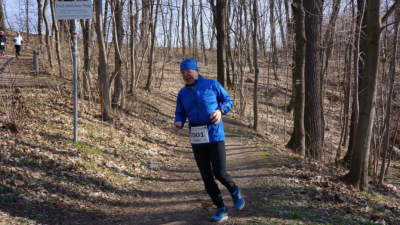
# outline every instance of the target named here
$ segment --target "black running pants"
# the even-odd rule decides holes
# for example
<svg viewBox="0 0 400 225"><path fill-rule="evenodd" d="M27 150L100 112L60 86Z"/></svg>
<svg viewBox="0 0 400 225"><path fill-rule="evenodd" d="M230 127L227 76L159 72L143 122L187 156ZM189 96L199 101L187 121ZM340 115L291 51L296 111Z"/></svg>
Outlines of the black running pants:
<svg viewBox="0 0 400 225"><path fill-rule="evenodd" d="M21 45L15 45L16 55L17 57L20 56L21 49Z"/></svg>
<svg viewBox="0 0 400 225"><path fill-rule="evenodd" d="M220 142L205 144L193 145L193 150L195 159L205 185L206 192L209 194L214 204L219 208L224 207L222 196L214 177L222 183L229 191L231 193L237 188L231 176L227 173L226 168L226 160L225 141Z"/></svg>

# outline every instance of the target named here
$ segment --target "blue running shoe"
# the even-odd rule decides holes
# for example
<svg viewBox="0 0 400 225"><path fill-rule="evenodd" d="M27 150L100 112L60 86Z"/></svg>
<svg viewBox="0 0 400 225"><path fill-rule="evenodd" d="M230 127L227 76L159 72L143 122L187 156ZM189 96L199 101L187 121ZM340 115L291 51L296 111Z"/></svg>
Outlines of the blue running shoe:
<svg viewBox="0 0 400 225"><path fill-rule="evenodd" d="M231 195L233 200L234 206L234 207L236 210L240 210L244 208L245 204L245 202L240 192L240 189L238 185L236 189L232 194L231 192Z"/></svg>
<svg viewBox="0 0 400 225"><path fill-rule="evenodd" d="M225 220L228 219L228 212L226 207L221 207L223 208L217 208L217 210L216 214L211 217L211 220L215 222L220 222Z"/></svg>

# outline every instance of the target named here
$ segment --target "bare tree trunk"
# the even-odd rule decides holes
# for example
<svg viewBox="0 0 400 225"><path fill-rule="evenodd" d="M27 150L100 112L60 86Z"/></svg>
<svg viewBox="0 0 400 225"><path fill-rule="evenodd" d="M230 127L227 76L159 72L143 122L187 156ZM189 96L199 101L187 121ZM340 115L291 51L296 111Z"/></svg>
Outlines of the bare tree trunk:
<svg viewBox="0 0 400 225"><path fill-rule="evenodd" d="M40 49L43 44L42 31L43 14L42 11L43 6L42 8L42 0L37 0L38 10L38 31L39 43Z"/></svg>
<svg viewBox="0 0 400 225"><path fill-rule="evenodd" d="M389 71L390 83L389 82L390 87L388 95L388 98L386 106L386 114L384 122L384 127L385 129L383 137L383 156L380 174L379 177L379 184L383 184L385 173L385 166L389 148L390 136L390 126L392 107L392 102L393 96L394 86L396 71L397 53L398 49L398 37L399 27L400 13L400 9L397 9L395 19L396 22L394 31L393 44L391 50L392 50L392 54L391 58Z"/></svg>
<svg viewBox="0 0 400 225"><path fill-rule="evenodd" d="M287 45L286 34L283 23L283 19L282 6L282 0L279 0L278 2L279 10L277 10L278 12L278 21L280 30L282 46L282 49L287 49Z"/></svg>
<svg viewBox="0 0 400 225"><path fill-rule="evenodd" d="M167 49L168 60L169 62L172 58L173 54L171 50L172 50L172 40L173 20L174 16L173 9L174 8L170 7L170 12L169 10L170 15L169 20L170 18L169 22L169 26L168 41L168 51ZM169 3L171 4L170 1Z"/></svg>
<svg viewBox="0 0 400 225"><path fill-rule="evenodd" d="M201 46L203 54L203 61L206 66L208 64L207 57L206 49L205 45L205 41L203 27L204 23L203 22L203 8L202 1L199 1L200 6L200 32L201 42Z"/></svg>
<svg viewBox="0 0 400 225"><path fill-rule="evenodd" d="M30 39L30 32L29 17L29 0L26 0L25 5L25 23L26 29L27 39L28 43Z"/></svg>
<svg viewBox="0 0 400 225"><path fill-rule="evenodd" d="M355 51L353 55L354 57L354 73L353 96L352 111L350 123L349 142L348 149L346 154L343 160L346 164L350 163L353 152L353 143L355 139L356 133L356 127L358 126L359 114L359 98L360 74L364 73L365 67L364 65L366 61L366 36L365 38L366 30L367 17L366 6L366 0L357 0L357 20L355 29L354 48Z"/></svg>
<svg viewBox="0 0 400 225"><path fill-rule="evenodd" d="M122 0L114 0L111 4L112 13L113 15L112 20L113 18L114 40L114 56L115 68L113 74L113 76L110 81L110 86L115 74L114 87L114 92L112 96L111 106L114 108L123 107L124 89L122 78L123 76L121 69L122 69L122 55L121 51L123 43L124 35L123 21L122 16L124 4Z"/></svg>
<svg viewBox="0 0 400 225"><path fill-rule="evenodd" d="M292 29L291 24L292 24L290 15L289 0L283 0L284 2L285 13L286 27L286 41L287 39L288 43L290 38L289 38L292 34ZM303 4L304 6L304 3Z"/></svg>
<svg viewBox="0 0 400 225"><path fill-rule="evenodd" d="M6 29L5 24L5 17L3 7L3 0L0 0L0 30L4 31Z"/></svg>
<svg viewBox="0 0 400 225"><path fill-rule="evenodd" d="M275 7L275 3L274 5L275 0L269 0L270 18L271 43L272 53L272 66L275 80L279 80L277 72L278 63L278 56L276 44L276 40L275 21L275 17L274 13Z"/></svg>
<svg viewBox="0 0 400 225"><path fill-rule="evenodd" d="M295 49L295 67L293 73L293 78L295 81L295 89L293 90L295 98L293 117L294 122L294 126L292 135L287 146L292 149L297 153L305 157L305 134L304 125L305 91L304 77L305 67L306 44L305 23L305 14L303 4L303 0L297 0L292 3L292 9L294 16L295 26L294 24L295 32L295 38L296 44Z"/></svg>
<svg viewBox="0 0 400 225"><path fill-rule="evenodd" d="M55 0L51 0L50 5L51 3L51 9L53 24L52 24L54 32L56 48L56 52L58 64L59 74L60 77L63 77L63 73L61 56L60 49L60 37L59 30L56 18L55 17Z"/></svg>
<svg viewBox="0 0 400 225"><path fill-rule="evenodd" d="M266 15L266 11L263 12L260 12L259 19L259 25L258 23L259 29L259 36L258 40L259 46L259 52L260 50L265 58L267 55L268 50L267 47L267 42L266 37L268 20L266 16L260 16L265 13ZM268 31L270 34L269 30Z"/></svg>
<svg viewBox="0 0 400 225"><path fill-rule="evenodd" d="M90 66L91 60L91 47L92 37L91 20L80 20L81 25L82 29L83 37L84 62L84 66L82 74L83 86L83 90L85 93L89 98L90 100L91 94L91 70Z"/></svg>
<svg viewBox="0 0 400 225"><path fill-rule="evenodd" d="M244 24L242 16L238 16L237 19L238 26L237 31L238 35L237 42L237 48L238 54L237 52L238 71L240 79L239 84L239 93L240 95L239 100L240 98L239 105L239 114L242 118L245 114L245 111L247 103L246 95L245 91L244 82L244 68L246 64L245 53L244 54L245 49L244 45L247 45L244 40L244 36L243 32L245 31L244 26ZM242 14L244 10L245 4L243 4L244 0L241 0L239 6L238 5L239 11L239 15L241 15ZM236 90L233 92L236 93Z"/></svg>
<svg viewBox="0 0 400 225"><path fill-rule="evenodd" d="M367 0L367 44L366 67L363 74L361 74L360 90L364 90L359 93L360 105L360 115L355 138L350 170L346 176L346 180L355 187L365 191L368 187L368 166L370 145L372 130L375 114L376 79L378 66L380 30L380 6L381 0Z"/></svg>
<svg viewBox="0 0 400 225"><path fill-rule="evenodd" d="M188 54L192 56L193 54L192 41L192 37L191 22L190 24L189 20L188 5L187 7L185 16L186 26L187 42L187 48L188 46L189 50L192 50L192 54ZM188 4L187 2L186 4Z"/></svg>
<svg viewBox="0 0 400 225"><path fill-rule="evenodd" d="M198 60L198 54L197 37L197 28L198 20L196 16L195 3L195 2L196 1L192 0L192 28L193 50L193 58L197 60Z"/></svg>
<svg viewBox="0 0 400 225"><path fill-rule="evenodd" d="M392 156L394 152L394 145L396 141L396 138L400 136L398 136L399 134L400 121L400 117L398 117L396 125L395 130L393 137L393 142L391 144L390 150L391 150L390 154L386 168L385 173L386 175L389 174L389 171L391 163Z"/></svg>
<svg viewBox="0 0 400 225"><path fill-rule="evenodd" d="M108 11L110 0L105 0L104 8L103 25L103 33L105 40L108 40L108 32L106 32L107 30L108 13Z"/></svg>
<svg viewBox="0 0 400 225"><path fill-rule="evenodd" d="M343 88L344 94L343 113L341 133L340 140L338 146L335 160L337 165L341 158L342 146L346 146L347 140L348 140L349 120L350 104L350 100L352 92L352 84L351 80L352 70L352 64L354 57L352 57L354 52L354 45L353 47L354 39L354 32L355 24L354 20L351 20L351 26L349 32L349 40L347 41L344 53L345 53L344 64L344 83ZM354 3L351 9L353 19L355 14L354 11Z"/></svg>
<svg viewBox="0 0 400 225"><path fill-rule="evenodd" d="M246 44L245 48L246 50L246 55L247 63L250 69L249 70L250 74L251 73L255 72L252 70L254 69L252 65L251 59L250 44L250 39L249 35L251 34L251 24L248 23L247 16L247 5L246 1L243 1L244 7L244 16L245 20L244 20L246 32L245 34L246 34L245 42Z"/></svg>
<svg viewBox="0 0 400 225"><path fill-rule="evenodd" d="M233 86L231 76L230 69L230 65L233 65L233 62L229 59L231 59L231 44L230 35L227 35L226 36L225 51L226 71L226 82L228 87L230 88ZM230 21L230 1L228 1L227 0L226 5L227 3L225 17L226 15L225 22L225 29L227 32L227 34L229 34L230 26L231 28ZM233 73L234 69L232 72Z"/></svg>
<svg viewBox="0 0 400 225"><path fill-rule="evenodd" d="M254 100L253 105L254 121L253 128L256 132L257 131L258 127L258 87L259 71L257 59L258 58L257 54L258 54L257 44L257 40L258 12L258 8L257 4L258 0L253 0L253 11L252 15L253 25L253 30L252 34L253 38L253 59L254 65L255 77L253 94Z"/></svg>
<svg viewBox="0 0 400 225"><path fill-rule="evenodd" d="M146 85L145 90L150 91L152 79L153 68L154 52L154 48L156 37L155 32L157 24L158 13L160 4L160 0L157 0L155 12L154 10L154 7L152 3L151 10L151 18L152 18L153 14L155 13L155 18L154 21L152 19L150 20L151 38L150 54L149 61L148 77Z"/></svg>
<svg viewBox="0 0 400 225"><path fill-rule="evenodd" d="M102 119L105 121L112 120L110 109L111 109L110 98L109 72L109 68L104 37L103 29L102 0L95 0L96 20L96 31L99 50L98 59L99 64L98 65L99 86L100 94L100 101L102 109Z"/></svg>
<svg viewBox="0 0 400 225"><path fill-rule="evenodd" d="M181 24L182 28L181 30L181 34L182 46L181 44L182 50L182 56L184 59L186 54L185 51L186 50L185 47L186 47L185 40L185 13L187 9L187 0L183 0L182 3L182 11Z"/></svg>
<svg viewBox="0 0 400 225"><path fill-rule="evenodd" d="M210 3L211 7L213 11L215 25L216 27L217 33L216 38L217 36L217 79L219 83L223 86L225 86L225 79L224 58L225 36L225 28L226 0L216 0L216 5L213 0L211 0Z"/></svg>
<svg viewBox="0 0 400 225"><path fill-rule="evenodd" d="M335 32L336 27L336 23L340 7L341 0L333 0L332 11L327 29L323 39L323 46L325 49L325 56L324 61L321 78L323 79L327 71L328 66L328 62L330 58L332 53L333 41L333 36Z"/></svg>
<svg viewBox="0 0 400 225"><path fill-rule="evenodd" d="M129 93L133 93L134 89L134 83L136 71L136 51L137 31L136 33L137 27L137 21L138 15L137 13L133 14L133 0L129 0L129 9L130 39L130 44L129 42L130 50L130 67L131 65L130 74L130 78ZM135 7L137 10L138 4L137 0L135 0Z"/></svg>
<svg viewBox="0 0 400 225"><path fill-rule="evenodd" d="M215 25L214 16L212 16L211 20L213 21L212 24L212 28L210 42L209 50L212 51L213 51L214 47L214 44L216 36L216 29Z"/></svg>
<svg viewBox="0 0 400 225"><path fill-rule="evenodd" d="M52 50L50 42L50 36L49 38L50 32L50 27L48 18L47 14L49 2L49 0L45 0L44 2L43 11L43 16L45 23L46 35L45 39L48 56L49 64L50 64L50 68L53 69L53 68L52 53L51 55Z"/></svg>
<svg viewBox="0 0 400 225"><path fill-rule="evenodd" d="M321 69L320 64L321 60L320 53L321 29L323 0L312 0L310 1L304 1L305 17L305 26L307 43L306 46L306 59L307 63L305 65L305 117L304 122L306 138L306 144L308 152L306 154L307 157L318 160L322 160L323 150L324 124L323 123L323 107L321 95L321 86L320 81Z"/></svg>
<svg viewBox="0 0 400 225"><path fill-rule="evenodd" d="M288 0L284 0L285 11L286 27L287 32L286 36L287 44L287 51L291 51L292 53L290 59L291 57L292 62L295 62L295 54L294 27L293 23L294 19L294 15L292 15L293 19L289 16L289 12L290 10L288 4ZM286 106L286 110L287 112L291 112L294 107L295 101L295 95L294 91L292 91L288 105ZM292 90L295 90L295 79L292 78ZM292 69L293 76L294 75L293 71L294 67ZM290 52L286 53L290 55Z"/></svg>

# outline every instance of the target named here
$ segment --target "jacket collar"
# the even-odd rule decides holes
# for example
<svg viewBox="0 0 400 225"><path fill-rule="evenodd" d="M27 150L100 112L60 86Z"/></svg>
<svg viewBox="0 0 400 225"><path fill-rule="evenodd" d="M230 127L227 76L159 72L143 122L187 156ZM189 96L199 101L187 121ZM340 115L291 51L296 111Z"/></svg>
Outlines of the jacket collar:
<svg viewBox="0 0 400 225"><path fill-rule="evenodd" d="M204 79L200 74L196 80L195 80L193 84L187 85L184 86L189 89L190 89L194 88L200 79Z"/></svg>

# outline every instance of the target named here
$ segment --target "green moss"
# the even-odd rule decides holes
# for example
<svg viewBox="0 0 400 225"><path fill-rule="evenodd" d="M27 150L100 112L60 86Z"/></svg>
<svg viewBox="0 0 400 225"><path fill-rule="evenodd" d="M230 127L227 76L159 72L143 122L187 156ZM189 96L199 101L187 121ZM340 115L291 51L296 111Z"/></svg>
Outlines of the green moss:
<svg viewBox="0 0 400 225"><path fill-rule="evenodd" d="M101 149L97 147L92 144L88 144L80 142L76 142L78 143L74 143L75 148L80 151L85 151L83 152L89 153L95 155L99 155L101 156L105 154L104 150Z"/></svg>
<svg viewBox="0 0 400 225"><path fill-rule="evenodd" d="M376 201L382 201L382 196L375 192L369 191L365 192L363 192L363 195L368 199Z"/></svg>

